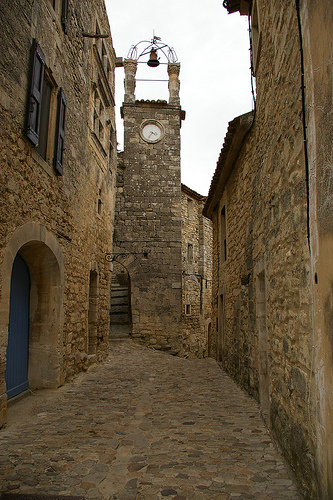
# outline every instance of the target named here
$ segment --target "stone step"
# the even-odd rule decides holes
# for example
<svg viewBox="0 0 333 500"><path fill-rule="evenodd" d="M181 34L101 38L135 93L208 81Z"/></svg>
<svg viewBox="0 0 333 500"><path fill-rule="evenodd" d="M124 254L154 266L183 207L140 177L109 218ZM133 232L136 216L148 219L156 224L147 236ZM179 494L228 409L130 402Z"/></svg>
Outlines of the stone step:
<svg viewBox="0 0 333 500"><path fill-rule="evenodd" d="M111 316L115 314L128 314L128 304L117 304L115 305L111 304Z"/></svg>
<svg viewBox="0 0 333 500"><path fill-rule="evenodd" d="M114 288L111 288L111 297L128 297L128 291L126 287L126 289L122 289L122 288L118 290Z"/></svg>
<svg viewBox="0 0 333 500"><path fill-rule="evenodd" d="M113 325L126 325L130 324L130 319L129 314L120 313L118 314L111 314L110 317L110 324Z"/></svg>
<svg viewBox="0 0 333 500"><path fill-rule="evenodd" d="M129 278L122 274L114 275L114 273L111 277L111 284L114 285L126 286L128 287L129 280L127 279Z"/></svg>
<svg viewBox="0 0 333 500"><path fill-rule="evenodd" d="M114 297L111 296L111 305L126 304L128 304L128 296Z"/></svg>

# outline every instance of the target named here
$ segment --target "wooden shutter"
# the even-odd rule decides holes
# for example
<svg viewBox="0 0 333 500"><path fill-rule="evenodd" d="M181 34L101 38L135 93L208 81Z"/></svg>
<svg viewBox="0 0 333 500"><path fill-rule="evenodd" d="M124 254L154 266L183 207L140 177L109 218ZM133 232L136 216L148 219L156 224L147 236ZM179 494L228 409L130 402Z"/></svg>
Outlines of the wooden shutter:
<svg viewBox="0 0 333 500"><path fill-rule="evenodd" d="M62 11L61 20L64 32L67 34L68 22L68 4L69 0L62 0Z"/></svg>
<svg viewBox="0 0 333 500"><path fill-rule="evenodd" d="M27 115L26 134L32 143L37 147L39 140L40 123L41 111L42 97L44 74L45 56L35 38L32 46L31 69L31 77L29 101L28 111Z"/></svg>
<svg viewBox="0 0 333 500"><path fill-rule="evenodd" d="M57 123L55 143L54 166L57 172L61 175L63 174L63 156L64 150L65 130L66 108L66 102L65 95L61 87L58 94L58 102Z"/></svg>

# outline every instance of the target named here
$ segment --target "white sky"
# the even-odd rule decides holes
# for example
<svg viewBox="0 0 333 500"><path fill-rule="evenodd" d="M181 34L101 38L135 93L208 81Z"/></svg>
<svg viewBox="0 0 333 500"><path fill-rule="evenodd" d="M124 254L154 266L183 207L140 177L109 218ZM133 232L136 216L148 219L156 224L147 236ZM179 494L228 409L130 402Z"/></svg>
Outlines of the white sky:
<svg viewBox="0 0 333 500"><path fill-rule="evenodd" d="M186 110L186 119L182 122L181 135L181 156L182 182L192 189L207 196L210 184L223 143L229 121L239 115L252 110L252 104L248 28L247 16L241 16L237 13L229 15L222 5L222 0L105 0L109 18L114 48L118 57L127 57L130 48L142 40L150 41L154 33L166 44L175 49L181 66L180 75L180 98L182 109ZM135 95L137 99L168 99L168 82L137 82ZM119 110L123 100L124 89L123 85L124 75L123 68L116 68L116 101L118 142L123 149L123 130ZM157 68L150 68L145 64L138 65L137 78L168 79L167 66L161 65ZM139 60L146 61L148 57Z"/></svg>

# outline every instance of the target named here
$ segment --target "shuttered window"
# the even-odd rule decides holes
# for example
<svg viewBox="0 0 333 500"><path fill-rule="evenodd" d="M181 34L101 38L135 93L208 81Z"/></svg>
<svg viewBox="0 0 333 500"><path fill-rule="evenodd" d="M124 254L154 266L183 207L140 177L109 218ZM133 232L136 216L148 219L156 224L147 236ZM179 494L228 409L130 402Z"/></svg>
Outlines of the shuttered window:
<svg viewBox="0 0 333 500"><path fill-rule="evenodd" d="M40 125L41 117L41 108L43 92L45 58L43 53L35 38L32 47L31 76L30 95L29 97L28 112L26 130L26 135L35 146L37 146L39 142Z"/></svg>
<svg viewBox="0 0 333 500"><path fill-rule="evenodd" d="M56 95L57 85L50 70L45 65L45 58L41 49L36 40L34 40L32 47L31 78L29 100L26 125L26 135L36 148L36 151L42 159L51 165L53 156L53 166L59 175L63 175L63 163L65 132L66 110L66 100L64 92L61 87L58 92L57 106L56 103ZM57 113L57 119L54 118Z"/></svg>
<svg viewBox="0 0 333 500"><path fill-rule="evenodd" d="M49 127L50 104L51 100L52 85L47 79L44 72L43 92L41 106L40 130L39 137L39 141L36 150L44 160L46 160L48 135Z"/></svg>
<svg viewBox="0 0 333 500"><path fill-rule="evenodd" d="M62 7L61 20L64 32L67 34L68 24L68 1L70 0L62 0Z"/></svg>
<svg viewBox="0 0 333 500"><path fill-rule="evenodd" d="M58 95L58 104L57 121L56 138L55 143L54 166L57 172L61 175L63 174L63 155L64 151L65 131L66 109L66 102L65 95L62 89L60 89Z"/></svg>

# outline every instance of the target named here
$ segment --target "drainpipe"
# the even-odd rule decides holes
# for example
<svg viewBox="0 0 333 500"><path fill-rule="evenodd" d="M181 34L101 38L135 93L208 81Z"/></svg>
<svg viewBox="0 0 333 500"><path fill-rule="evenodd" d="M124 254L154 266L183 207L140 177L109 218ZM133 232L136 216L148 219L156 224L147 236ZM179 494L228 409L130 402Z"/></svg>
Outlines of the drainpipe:
<svg viewBox="0 0 333 500"><path fill-rule="evenodd" d="M310 204L309 171L308 149L307 136L306 114L305 105L305 88L304 65L304 60L303 41L301 21L300 12L300 0L296 0L296 6L298 26L300 46L301 66L301 82L302 104L302 112L303 132L304 154L306 174L306 181L307 203L307 233L309 250L311 255L310 232Z"/></svg>

